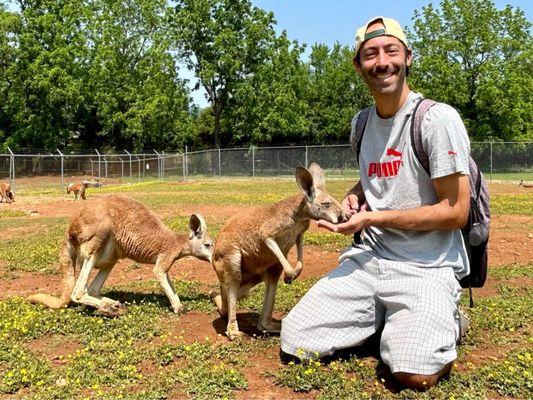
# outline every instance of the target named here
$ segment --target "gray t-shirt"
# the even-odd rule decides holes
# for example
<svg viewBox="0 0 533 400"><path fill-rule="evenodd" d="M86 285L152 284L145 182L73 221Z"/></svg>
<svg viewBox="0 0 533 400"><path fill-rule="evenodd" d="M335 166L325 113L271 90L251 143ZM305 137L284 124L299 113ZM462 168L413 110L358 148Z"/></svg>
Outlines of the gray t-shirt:
<svg viewBox="0 0 533 400"><path fill-rule="evenodd" d="M469 174L468 162L470 150L469 138L461 119L456 110L446 104L438 103L428 110L422 122L422 143L429 157L431 179L417 160L410 142L410 117L421 94L410 92L404 106L391 118L383 119L378 116L375 107L371 109L362 141L359 162L362 187L368 204L371 210L405 210L438 203L432 179L456 173ZM469 262L460 230L425 231L421 232L371 226L366 229L363 236L363 244L370 247L378 257L425 267L451 266L459 279L469 273ZM355 133L356 115L352 121L352 137Z"/></svg>

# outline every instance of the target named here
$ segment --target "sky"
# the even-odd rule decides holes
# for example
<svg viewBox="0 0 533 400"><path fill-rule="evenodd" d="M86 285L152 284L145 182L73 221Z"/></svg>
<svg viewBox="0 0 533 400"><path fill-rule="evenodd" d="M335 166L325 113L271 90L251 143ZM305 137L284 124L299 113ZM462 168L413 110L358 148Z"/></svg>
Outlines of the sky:
<svg viewBox="0 0 533 400"><path fill-rule="evenodd" d="M285 29L290 40L296 39L300 44L304 43L308 44L307 52L313 43L322 43L332 47L337 40L341 45L354 46L355 30L373 17L380 15L391 17L399 21L401 25L411 27L414 12L431 3L437 7L440 1L420 0L312 0L251 0L253 5L268 11L272 11L277 22L275 29L279 32ZM533 16L533 0L493 0L498 9L503 9L508 3L514 8L518 7L523 10L527 19L532 22ZM194 102L201 107L205 107L207 103L202 90L192 92ZM191 86L194 86L194 79L191 79Z"/></svg>

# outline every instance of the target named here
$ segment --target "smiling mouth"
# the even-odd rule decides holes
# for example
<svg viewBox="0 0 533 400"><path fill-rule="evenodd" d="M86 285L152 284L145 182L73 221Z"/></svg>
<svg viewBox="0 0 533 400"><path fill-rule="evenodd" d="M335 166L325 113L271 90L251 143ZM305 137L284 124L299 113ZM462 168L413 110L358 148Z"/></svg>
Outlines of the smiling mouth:
<svg viewBox="0 0 533 400"><path fill-rule="evenodd" d="M373 75L375 79L377 79L383 81L384 81L389 78L393 76L395 74L393 73L378 73Z"/></svg>

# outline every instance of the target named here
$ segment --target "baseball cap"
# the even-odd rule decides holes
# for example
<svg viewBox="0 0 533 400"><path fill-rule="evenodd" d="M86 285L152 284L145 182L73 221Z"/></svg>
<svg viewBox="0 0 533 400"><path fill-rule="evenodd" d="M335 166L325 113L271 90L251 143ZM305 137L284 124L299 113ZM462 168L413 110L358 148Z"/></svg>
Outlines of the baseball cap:
<svg viewBox="0 0 533 400"><path fill-rule="evenodd" d="M360 49L362 44L367 40L374 38L374 37L386 35L395 37L398 39L408 47L407 38L405 34L398 21L391 18L381 17L383 16L378 16L371 19L363 26L358 29L357 28L355 40L356 41L355 52L356 56ZM373 32L366 33L368 26L375 21L380 21L384 24L384 29L380 29L372 31Z"/></svg>

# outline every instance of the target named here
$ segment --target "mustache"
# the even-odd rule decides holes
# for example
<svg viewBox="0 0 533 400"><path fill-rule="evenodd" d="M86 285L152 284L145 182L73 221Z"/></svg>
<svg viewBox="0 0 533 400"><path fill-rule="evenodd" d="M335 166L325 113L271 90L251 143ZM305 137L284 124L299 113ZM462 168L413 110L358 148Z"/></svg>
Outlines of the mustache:
<svg viewBox="0 0 533 400"><path fill-rule="evenodd" d="M386 73L398 73L400 69L401 68L390 66L377 66L379 67L374 67L370 72L371 75L374 75Z"/></svg>

